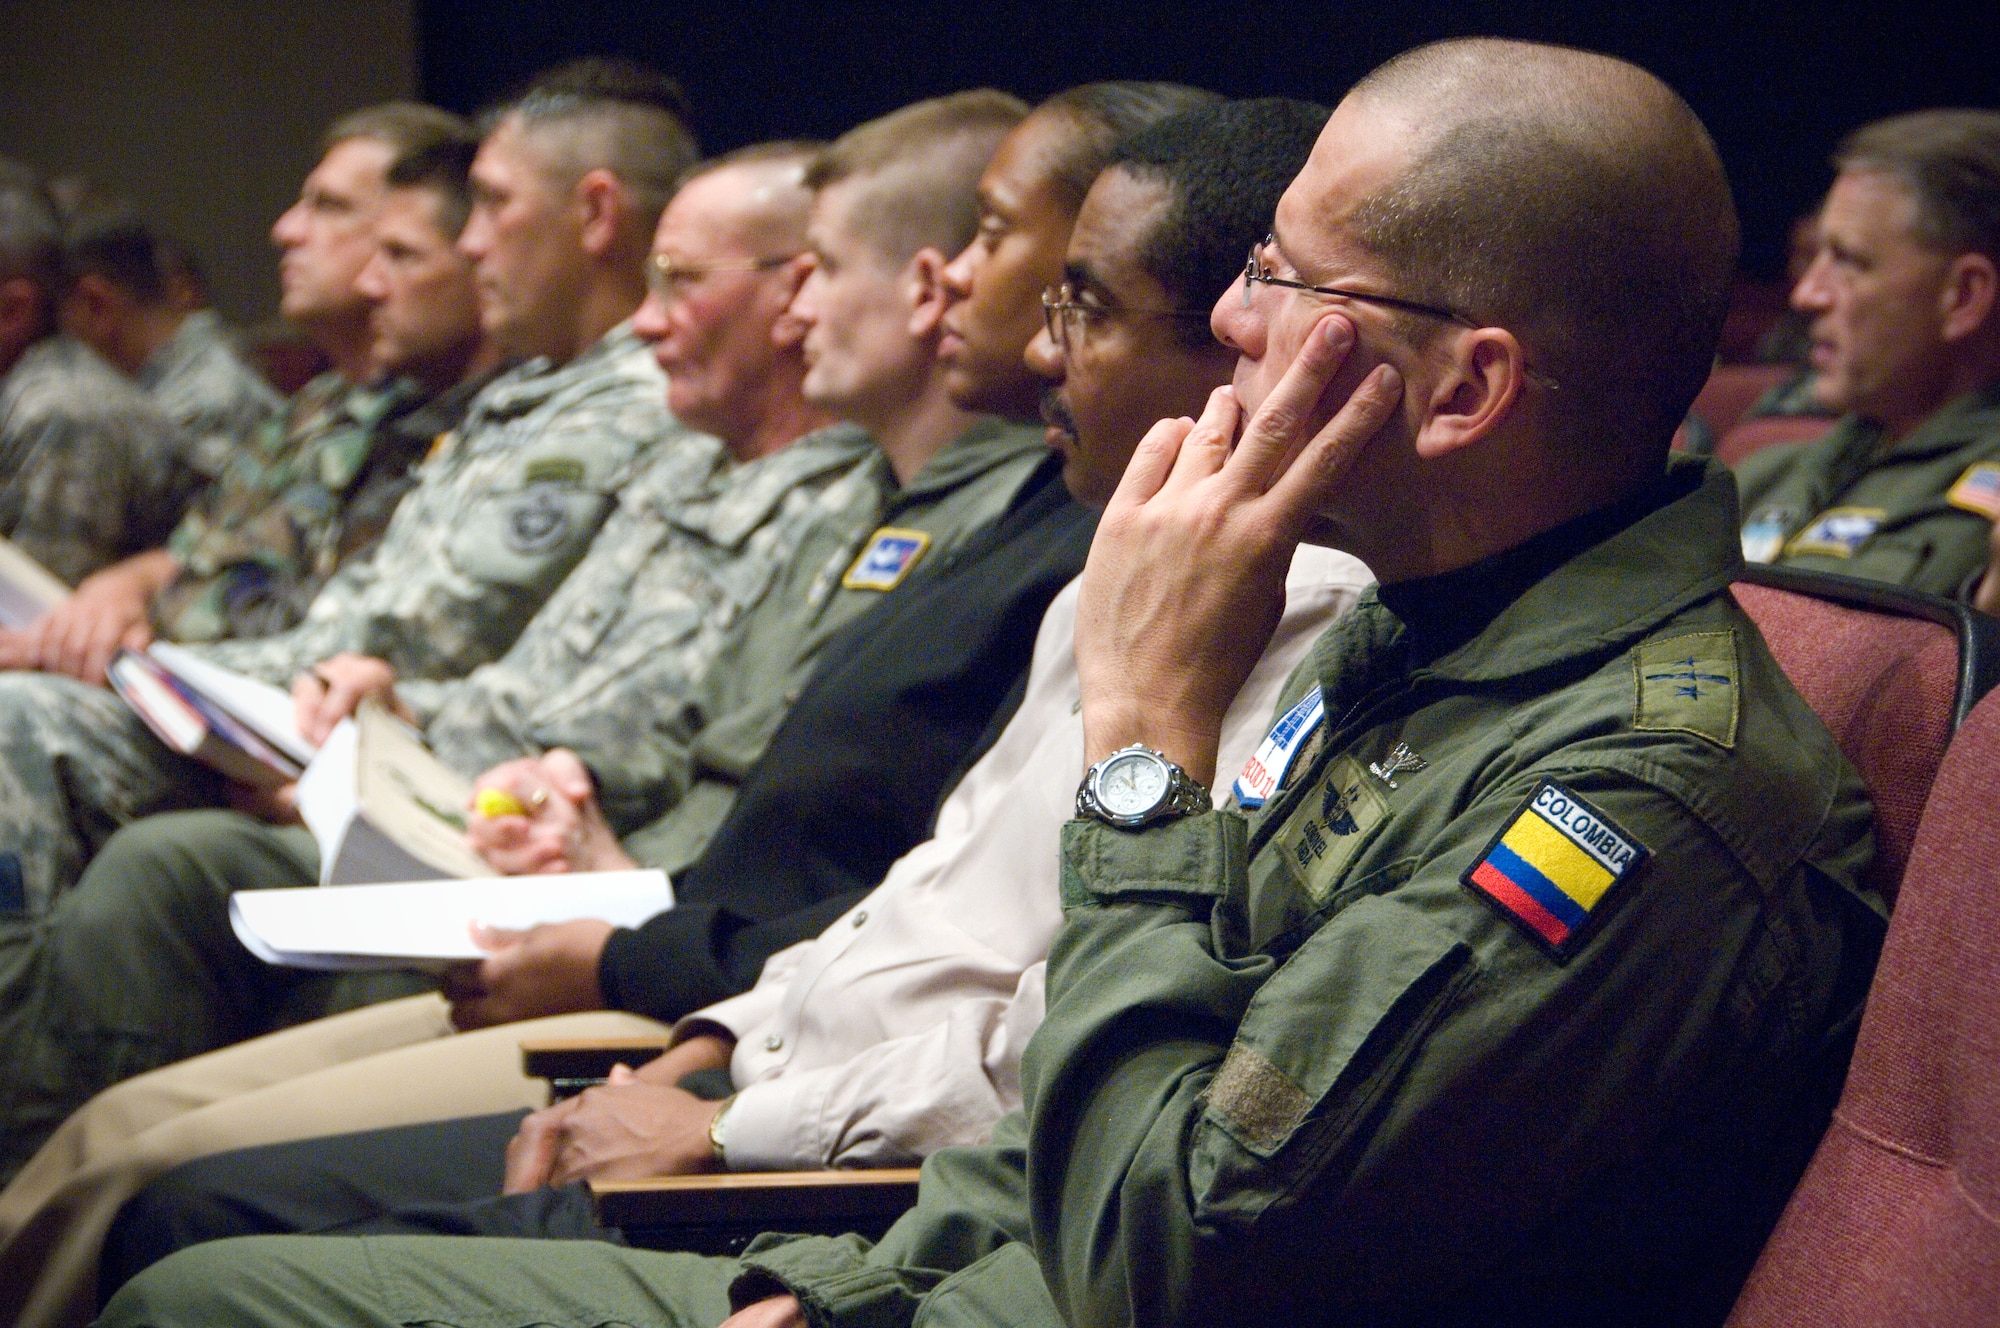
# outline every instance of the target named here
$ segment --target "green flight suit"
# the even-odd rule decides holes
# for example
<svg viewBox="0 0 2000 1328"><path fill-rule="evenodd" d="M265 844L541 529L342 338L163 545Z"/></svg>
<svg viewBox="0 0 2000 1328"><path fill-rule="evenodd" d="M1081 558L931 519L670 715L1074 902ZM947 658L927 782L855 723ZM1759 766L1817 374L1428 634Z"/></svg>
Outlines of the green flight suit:
<svg viewBox="0 0 2000 1328"><path fill-rule="evenodd" d="M1732 484L1721 468L1676 464L1650 505L1595 515L1454 576L1460 605L1489 600L1475 635L1433 652L1375 595L1327 633L1291 688L1293 701L1320 687L1325 714L1260 812L1217 811L1135 833L1073 821L1062 847L1066 923L1047 964L1048 1015L1023 1064L1026 1113L1002 1120L989 1146L942 1150L926 1163L920 1203L875 1247L853 1237L764 1237L737 1262L548 1243L482 1242L476 1276L456 1240L268 1238L190 1248L133 1281L108 1305L105 1324L490 1322L715 1322L715 1289L728 1280L734 1306L791 1290L815 1324L1621 1323L1714 1320L1809 1147L1880 941L1880 903L1860 884L1871 853L1870 809L1858 780L1725 591L1739 569ZM1521 878L1522 860L1558 879L1570 918L1540 916L1490 875L1496 861Z"/></svg>
<svg viewBox="0 0 2000 1328"><path fill-rule="evenodd" d="M1746 560L1844 574L1954 597L1987 564L1991 524L2000 511L2000 384L1951 402L1884 453L1882 428L1849 414L1819 440L1763 449L1744 459L1737 469Z"/></svg>

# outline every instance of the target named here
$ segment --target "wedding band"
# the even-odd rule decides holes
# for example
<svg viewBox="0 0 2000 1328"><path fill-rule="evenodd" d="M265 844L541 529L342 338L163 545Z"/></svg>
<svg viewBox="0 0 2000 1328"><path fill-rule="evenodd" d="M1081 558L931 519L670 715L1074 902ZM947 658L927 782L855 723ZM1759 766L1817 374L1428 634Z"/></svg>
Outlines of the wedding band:
<svg viewBox="0 0 2000 1328"><path fill-rule="evenodd" d="M529 796L527 805L531 812L538 812L546 803L548 799L547 790L538 787Z"/></svg>

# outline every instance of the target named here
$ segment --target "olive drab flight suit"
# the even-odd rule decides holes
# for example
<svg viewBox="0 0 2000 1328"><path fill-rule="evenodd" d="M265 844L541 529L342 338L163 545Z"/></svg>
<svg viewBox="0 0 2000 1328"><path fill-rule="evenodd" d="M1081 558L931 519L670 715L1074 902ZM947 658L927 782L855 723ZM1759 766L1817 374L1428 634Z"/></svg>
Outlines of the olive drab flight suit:
<svg viewBox="0 0 2000 1328"><path fill-rule="evenodd" d="M1743 514L1742 543L1746 560L1861 577L1948 596L1959 594L1970 577L1987 566L1991 525L2000 514L2000 385L1952 401L1884 453L1881 428L1849 415L1819 440L1761 450L1744 459L1736 470Z"/></svg>
<svg viewBox="0 0 2000 1328"><path fill-rule="evenodd" d="M943 1150L927 1161L919 1205L873 1247L856 1238L764 1236L738 1261L643 1253L595 1243L281 1238L191 1248L133 1281L108 1307L105 1323L255 1323L255 1306L280 1302L304 1323L487 1322L490 1312L710 1324L725 1288L736 1306L789 1290L815 1325L1674 1321L1690 1288L1710 1311L1759 1235L1804 1149L1789 1139L1863 995L1881 930L1880 905L1860 884L1871 854L1870 809L1859 781L1725 591L1740 568L1732 483L1720 467L1673 466L1650 508L1606 531L1590 517L1453 575L1458 606L1489 599L1473 637L1413 661L1414 628L1373 596L1327 633L1294 683L1288 711L1320 688L1323 717L1292 748L1268 802L1131 832L1078 820L1064 834L1064 927L1048 960L1048 1015L1024 1062L1025 1115L1003 1119L988 1147ZM1421 607L1415 591L1391 586L1391 602Z"/></svg>

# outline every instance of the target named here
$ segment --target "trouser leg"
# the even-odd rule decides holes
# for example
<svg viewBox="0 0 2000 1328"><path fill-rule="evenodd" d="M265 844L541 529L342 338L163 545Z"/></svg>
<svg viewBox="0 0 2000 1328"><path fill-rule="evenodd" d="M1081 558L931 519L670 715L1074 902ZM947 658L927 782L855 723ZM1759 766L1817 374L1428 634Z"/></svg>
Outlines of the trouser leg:
<svg viewBox="0 0 2000 1328"><path fill-rule="evenodd" d="M357 995L351 977L268 966L240 946L228 921L228 897L235 890L311 884L317 863L310 837L303 830L275 828L228 812L196 812L150 818L115 834L81 881L27 931L0 944L0 1056L10 1071L0 1083L0 1180L10 1179L65 1118L104 1088L136 1074L341 1007ZM429 980L403 977L363 994L377 998L405 994Z"/></svg>
<svg viewBox="0 0 2000 1328"><path fill-rule="evenodd" d="M105 1308L105 1328L277 1325L400 1328L404 1325L659 1324L682 1328L713 1328L731 1313L726 1290L739 1269L735 1260L632 1250L592 1241L532 1241L391 1236L362 1238L272 1236L211 1243L183 1251L134 1279Z"/></svg>
<svg viewBox="0 0 2000 1328"><path fill-rule="evenodd" d="M17 672L0 674L0 894L19 893L19 899L0 898L0 913L17 906L20 916L38 918L79 878L90 859L122 825L160 811L216 805L222 795L221 779L205 767L168 751L114 693L53 675Z"/></svg>
<svg viewBox="0 0 2000 1328"><path fill-rule="evenodd" d="M526 1037L610 1038L665 1033L665 1025L615 1011L570 1015L452 1036L444 1005L435 996L390 1003L292 1028L152 1072L105 1092L77 1114L0 1199L0 1323L14 1310L18 1328L55 1328L88 1320L103 1235L123 1203L154 1178L182 1162L240 1147L545 1105L547 1085L522 1075L519 1042Z"/></svg>
<svg viewBox="0 0 2000 1328"><path fill-rule="evenodd" d="M137 1273L186 1246L235 1236L308 1233L374 1218L414 1205L444 1205L498 1196L504 1180L504 1151L526 1113L513 1112L316 1138L223 1153L186 1163L161 1176L124 1206L107 1236L98 1282L100 1296L107 1297Z"/></svg>

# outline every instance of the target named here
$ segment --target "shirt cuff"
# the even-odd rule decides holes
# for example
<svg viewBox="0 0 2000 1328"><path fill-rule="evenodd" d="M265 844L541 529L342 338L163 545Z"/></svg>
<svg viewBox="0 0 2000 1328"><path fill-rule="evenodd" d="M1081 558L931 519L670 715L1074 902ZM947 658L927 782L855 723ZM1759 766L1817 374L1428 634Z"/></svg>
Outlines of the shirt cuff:
<svg viewBox="0 0 2000 1328"><path fill-rule="evenodd" d="M726 1163L730 1171L774 1171L822 1168L828 1164L820 1149L809 1147L810 1122L818 1116L806 1093L796 1091L786 1077L754 1083L739 1089L719 1131Z"/></svg>

